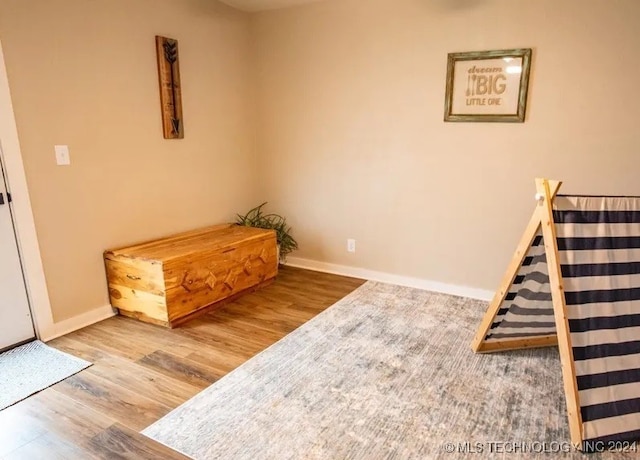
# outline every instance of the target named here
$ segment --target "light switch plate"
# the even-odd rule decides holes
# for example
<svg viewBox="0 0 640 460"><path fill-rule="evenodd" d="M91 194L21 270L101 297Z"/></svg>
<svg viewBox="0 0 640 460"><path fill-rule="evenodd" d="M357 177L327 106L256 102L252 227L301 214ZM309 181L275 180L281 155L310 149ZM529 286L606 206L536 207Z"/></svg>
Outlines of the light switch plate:
<svg viewBox="0 0 640 460"><path fill-rule="evenodd" d="M55 145L54 147L56 158L57 165L70 165L70 158L69 149L67 145Z"/></svg>

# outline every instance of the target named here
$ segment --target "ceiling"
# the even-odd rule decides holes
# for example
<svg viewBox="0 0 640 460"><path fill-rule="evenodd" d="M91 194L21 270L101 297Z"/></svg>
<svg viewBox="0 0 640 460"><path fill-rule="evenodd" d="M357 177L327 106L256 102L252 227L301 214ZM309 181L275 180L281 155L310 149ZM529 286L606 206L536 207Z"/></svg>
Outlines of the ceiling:
<svg viewBox="0 0 640 460"><path fill-rule="evenodd" d="M309 3L320 0L220 0L223 2L240 10L253 12L265 10L282 8L305 3Z"/></svg>

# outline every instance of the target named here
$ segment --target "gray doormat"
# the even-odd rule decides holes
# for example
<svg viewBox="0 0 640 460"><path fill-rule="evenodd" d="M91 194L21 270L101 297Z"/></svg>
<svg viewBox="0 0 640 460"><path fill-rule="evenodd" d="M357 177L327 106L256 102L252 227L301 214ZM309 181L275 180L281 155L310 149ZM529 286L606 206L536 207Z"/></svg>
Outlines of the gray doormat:
<svg viewBox="0 0 640 460"><path fill-rule="evenodd" d="M0 410L4 409L75 374L93 364L50 347L39 341L34 341L0 354Z"/></svg>

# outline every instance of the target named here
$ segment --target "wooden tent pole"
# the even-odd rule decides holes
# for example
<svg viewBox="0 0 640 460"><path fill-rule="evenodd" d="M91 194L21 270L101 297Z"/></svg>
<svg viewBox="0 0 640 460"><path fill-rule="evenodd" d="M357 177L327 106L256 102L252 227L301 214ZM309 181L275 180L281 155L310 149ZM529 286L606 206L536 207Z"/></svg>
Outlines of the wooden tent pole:
<svg viewBox="0 0 640 460"><path fill-rule="evenodd" d="M496 341L482 343L479 352L487 353L491 352L502 351L517 350L527 348L535 348L548 347L557 345L557 335L538 336L525 338L507 339Z"/></svg>
<svg viewBox="0 0 640 460"><path fill-rule="evenodd" d="M530 248L541 224L540 217L536 207L529 222L517 246L516 250L497 290L482 320L471 345L474 352L484 352L511 349L527 348L554 345L556 341L548 338L542 340L521 340L517 343L509 345L505 347L494 346L488 347L484 340L489 331L494 320ZM555 197L562 183L557 181L552 181L552 192L551 196Z"/></svg>
<svg viewBox="0 0 640 460"><path fill-rule="evenodd" d="M554 312L563 377L565 395L572 443L577 446L581 446L583 438L582 433L582 423L578 393L576 375L565 299L563 282L557 244L555 222L554 222L552 202L554 195L551 191L554 183L544 179L536 179L537 193L544 198L539 204L537 211L541 222Z"/></svg>

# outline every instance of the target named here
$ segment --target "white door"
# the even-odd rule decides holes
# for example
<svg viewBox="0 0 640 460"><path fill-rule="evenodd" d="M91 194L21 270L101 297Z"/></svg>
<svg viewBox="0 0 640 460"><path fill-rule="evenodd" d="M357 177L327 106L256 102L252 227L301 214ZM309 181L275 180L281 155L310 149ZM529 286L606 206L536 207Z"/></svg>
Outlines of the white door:
<svg viewBox="0 0 640 460"><path fill-rule="evenodd" d="M2 166L2 153L0 145L0 350L4 349L28 340L35 338L35 336L17 244L16 237L13 224L10 197L7 192L7 187L4 170Z"/></svg>

